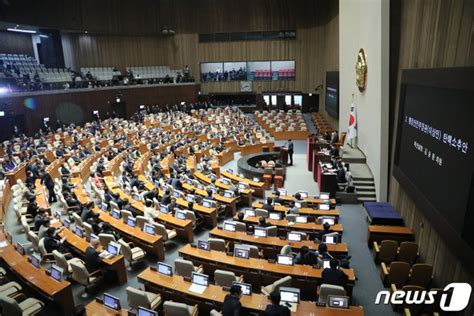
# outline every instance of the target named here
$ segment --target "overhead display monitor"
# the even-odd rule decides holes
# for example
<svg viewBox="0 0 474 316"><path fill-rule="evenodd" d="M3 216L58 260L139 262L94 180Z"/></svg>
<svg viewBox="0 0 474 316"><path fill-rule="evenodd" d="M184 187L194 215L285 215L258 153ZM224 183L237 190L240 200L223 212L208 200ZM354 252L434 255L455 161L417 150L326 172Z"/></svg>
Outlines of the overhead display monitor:
<svg viewBox="0 0 474 316"><path fill-rule="evenodd" d="M295 73L295 61L293 60L289 60L287 61L272 61L271 63L271 67L273 76L273 80L294 80L296 76Z"/></svg>
<svg viewBox="0 0 474 316"><path fill-rule="evenodd" d="M326 72L326 76L325 99L325 109L328 114L333 117L338 118L339 116L339 71L334 71L332 72Z"/></svg>
<svg viewBox="0 0 474 316"><path fill-rule="evenodd" d="M223 67L224 67L222 62L214 62L210 63L201 63L200 66L201 81L217 81L221 80L222 81L224 79L223 74Z"/></svg>

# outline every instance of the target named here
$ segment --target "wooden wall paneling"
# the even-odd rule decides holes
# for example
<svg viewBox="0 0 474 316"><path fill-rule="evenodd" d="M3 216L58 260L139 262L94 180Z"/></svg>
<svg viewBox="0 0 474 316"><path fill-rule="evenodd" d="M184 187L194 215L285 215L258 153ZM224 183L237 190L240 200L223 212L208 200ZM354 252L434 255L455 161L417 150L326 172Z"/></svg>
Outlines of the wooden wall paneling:
<svg viewBox="0 0 474 316"><path fill-rule="evenodd" d="M395 81L397 93L391 96L396 101L392 103L395 107L392 127L396 129L398 110L401 70L407 68L426 68L464 66L474 66L473 52L474 48L473 38L474 22L474 0L453 0L449 1L435 0L430 1L416 0L399 0L401 7L400 26L399 71ZM401 212L406 224L416 232L416 240L420 245L420 261L432 264L434 268L435 286L442 287L449 283L457 281L468 282L474 285L474 276L467 268L467 263L461 262L446 243L432 226L428 219L423 217L422 213L392 175L390 183L389 201ZM472 299L464 314L472 314L474 310ZM392 134L393 138L397 137L395 129ZM420 220L425 224L420 228ZM393 161L394 147L391 152ZM395 138L391 145L395 145Z"/></svg>
<svg viewBox="0 0 474 316"><path fill-rule="evenodd" d="M0 31L0 53L21 54L25 54L34 57L34 53L31 34L25 34L17 33L6 31Z"/></svg>

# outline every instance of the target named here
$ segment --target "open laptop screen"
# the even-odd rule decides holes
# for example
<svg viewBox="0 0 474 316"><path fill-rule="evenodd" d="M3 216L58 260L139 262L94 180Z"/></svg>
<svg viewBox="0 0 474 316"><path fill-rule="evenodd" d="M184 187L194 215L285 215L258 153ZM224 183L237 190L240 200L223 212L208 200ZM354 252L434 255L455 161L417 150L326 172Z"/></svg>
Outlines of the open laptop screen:
<svg viewBox="0 0 474 316"><path fill-rule="evenodd" d="M158 262L158 272L162 274L167 276L171 276L173 275L173 271L172 266L162 262Z"/></svg>
<svg viewBox="0 0 474 316"><path fill-rule="evenodd" d="M107 293L104 293L103 301L105 306L112 309L117 310L117 311L121 309L120 302L120 301L118 298L111 295Z"/></svg>
<svg viewBox="0 0 474 316"><path fill-rule="evenodd" d="M192 272L192 283L203 286L205 286L207 287L209 283L209 278L208 276L204 274Z"/></svg>
<svg viewBox="0 0 474 316"><path fill-rule="evenodd" d="M285 302L294 303L299 303L300 297L300 290L296 288L293 288L281 287L280 290L281 301Z"/></svg>

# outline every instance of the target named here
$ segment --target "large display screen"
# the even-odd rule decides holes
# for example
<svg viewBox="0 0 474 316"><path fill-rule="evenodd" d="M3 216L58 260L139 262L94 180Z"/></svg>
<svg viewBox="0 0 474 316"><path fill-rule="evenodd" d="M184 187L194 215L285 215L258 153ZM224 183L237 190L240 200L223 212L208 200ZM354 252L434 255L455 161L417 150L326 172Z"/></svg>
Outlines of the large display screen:
<svg viewBox="0 0 474 316"><path fill-rule="evenodd" d="M326 79L325 102L325 109L331 117L339 118L339 72L326 72Z"/></svg>
<svg viewBox="0 0 474 316"><path fill-rule="evenodd" d="M454 87L430 86L422 82L418 84L413 81L408 84L401 84L400 102L394 174L401 184L407 186L407 191L428 216L441 223L442 229L447 229L462 238L470 248L474 249L474 235L473 231L474 217L474 126L473 122L474 114L474 92Z"/></svg>

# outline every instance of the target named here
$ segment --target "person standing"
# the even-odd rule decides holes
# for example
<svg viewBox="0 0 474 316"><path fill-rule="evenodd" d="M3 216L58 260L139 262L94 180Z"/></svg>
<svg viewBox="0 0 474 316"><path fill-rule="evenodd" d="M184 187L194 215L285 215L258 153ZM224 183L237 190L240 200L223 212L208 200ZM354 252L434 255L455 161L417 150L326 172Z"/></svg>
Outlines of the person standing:
<svg viewBox="0 0 474 316"><path fill-rule="evenodd" d="M222 315L225 316L240 316L241 314L242 305L240 301L240 299L242 291L240 286L238 285L233 285L230 289L230 294L227 294L224 300L222 310Z"/></svg>
<svg viewBox="0 0 474 316"><path fill-rule="evenodd" d="M291 139L289 139L288 142L288 151L289 161L289 165L293 165L293 159L294 147L293 143Z"/></svg>

